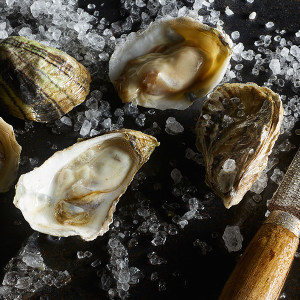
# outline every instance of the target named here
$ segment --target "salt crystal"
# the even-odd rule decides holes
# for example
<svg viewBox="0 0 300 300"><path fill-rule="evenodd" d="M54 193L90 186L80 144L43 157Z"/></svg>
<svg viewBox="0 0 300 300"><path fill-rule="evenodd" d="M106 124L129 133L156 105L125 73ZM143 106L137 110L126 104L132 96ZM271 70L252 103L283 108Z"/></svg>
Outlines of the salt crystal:
<svg viewBox="0 0 300 300"><path fill-rule="evenodd" d="M271 175L270 179L275 183L278 185L280 184L284 176L284 172L282 172L279 168L275 168L272 175Z"/></svg>
<svg viewBox="0 0 300 300"><path fill-rule="evenodd" d="M267 22L265 25L265 27L269 29L270 28L274 27L274 23L272 22Z"/></svg>
<svg viewBox="0 0 300 300"><path fill-rule="evenodd" d="M8 7L14 6L13 5L16 0L6 0L6 3Z"/></svg>
<svg viewBox="0 0 300 300"><path fill-rule="evenodd" d="M231 34L231 36L233 40L237 40L240 36L240 35L239 31L233 31Z"/></svg>
<svg viewBox="0 0 300 300"><path fill-rule="evenodd" d="M151 241L152 245L156 246L161 245L163 245L165 243L167 234L166 233L165 231L158 231L155 235L154 239Z"/></svg>
<svg viewBox="0 0 300 300"><path fill-rule="evenodd" d="M150 277L151 282L152 281L156 281L158 278L158 273L157 272L153 272Z"/></svg>
<svg viewBox="0 0 300 300"><path fill-rule="evenodd" d="M165 280L161 279L158 284L158 288L160 292L165 291L167 288L167 284Z"/></svg>
<svg viewBox="0 0 300 300"><path fill-rule="evenodd" d="M143 7L147 5L142 1L144 0L136 0L135 2L138 7Z"/></svg>
<svg viewBox="0 0 300 300"><path fill-rule="evenodd" d="M106 119L101 123L103 127L109 129L111 126L111 120L112 119L108 118Z"/></svg>
<svg viewBox="0 0 300 300"><path fill-rule="evenodd" d="M281 70L281 68L280 61L277 59L272 59L270 62L269 66L274 75L280 74Z"/></svg>
<svg viewBox="0 0 300 300"><path fill-rule="evenodd" d="M88 120L84 120L84 121L80 130L80 135L83 136L87 136L89 133L91 129L91 124Z"/></svg>
<svg viewBox="0 0 300 300"><path fill-rule="evenodd" d="M5 31L0 31L0 39L6 39L8 37L8 33Z"/></svg>
<svg viewBox="0 0 300 300"><path fill-rule="evenodd" d="M167 260L163 258L158 256L155 251L152 252L147 254L147 256L149 260L150 264L155 265L166 264L167 262Z"/></svg>
<svg viewBox="0 0 300 300"><path fill-rule="evenodd" d="M300 48L298 46L294 45L292 45L290 49L290 52L294 57L298 59L299 62L300 60Z"/></svg>
<svg viewBox="0 0 300 300"><path fill-rule="evenodd" d="M249 50L247 51L243 51L241 54L242 58L246 60L250 61L254 58L254 54L255 55L253 50Z"/></svg>
<svg viewBox="0 0 300 300"><path fill-rule="evenodd" d="M298 30L295 34L295 35L298 39L300 36L300 30Z"/></svg>
<svg viewBox="0 0 300 300"><path fill-rule="evenodd" d="M255 13L257 12L251 12L249 15L249 19L252 20L254 20L255 19L257 14Z"/></svg>
<svg viewBox="0 0 300 300"><path fill-rule="evenodd" d="M171 175L170 173L172 180L173 178L174 183L177 184L181 181L183 177L180 171L181 170L179 170L176 168L175 168L171 171Z"/></svg>
<svg viewBox="0 0 300 300"><path fill-rule="evenodd" d="M60 120L62 123L68 126L72 126L72 121L69 117L65 116L63 116Z"/></svg>
<svg viewBox="0 0 300 300"><path fill-rule="evenodd" d="M135 119L135 123L139 126L141 127L145 125L145 122L146 118L145 114L139 114L137 118Z"/></svg>
<svg viewBox="0 0 300 300"><path fill-rule="evenodd" d="M182 133L184 131L184 127L178 122L176 120L174 117L169 117L166 121L165 131L169 134L172 135L176 135Z"/></svg>
<svg viewBox="0 0 300 300"><path fill-rule="evenodd" d="M252 4L254 1L255 0L247 0L248 3Z"/></svg>
<svg viewBox="0 0 300 300"><path fill-rule="evenodd" d="M232 172L236 169L236 165L235 160L231 159L227 159L223 164L222 169L226 172Z"/></svg>
<svg viewBox="0 0 300 300"><path fill-rule="evenodd" d="M287 57L289 53L289 49L285 47L283 47L280 53L282 55L280 56Z"/></svg>
<svg viewBox="0 0 300 300"><path fill-rule="evenodd" d="M234 252L238 251L242 248L243 236L241 235L240 228L237 226L226 226L225 230L222 237L225 243L225 245L229 252Z"/></svg>
<svg viewBox="0 0 300 300"><path fill-rule="evenodd" d="M96 5L94 4L88 4L87 7L88 9L92 10L96 8Z"/></svg>
<svg viewBox="0 0 300 300"><path fill-rule="evenodd" d="M234 14L234 12L227 6L225 9L225 14L228 16L230 16Z"/></svg>

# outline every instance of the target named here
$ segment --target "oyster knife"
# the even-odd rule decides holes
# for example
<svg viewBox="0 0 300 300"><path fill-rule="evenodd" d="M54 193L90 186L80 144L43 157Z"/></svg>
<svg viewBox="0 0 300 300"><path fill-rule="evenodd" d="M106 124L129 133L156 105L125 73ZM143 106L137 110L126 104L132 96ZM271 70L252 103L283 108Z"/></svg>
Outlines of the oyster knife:
<svg viewBox="0 0 300 300"><path fill-rule="evenodd" d="M271 213L249 244L225 285L221 294L218 300L268 300L273 300L278 299L282 288L291 266L294 256L299 244L300 228L300 148L299 148L280 185L274 195L269 205Z"/></svg>

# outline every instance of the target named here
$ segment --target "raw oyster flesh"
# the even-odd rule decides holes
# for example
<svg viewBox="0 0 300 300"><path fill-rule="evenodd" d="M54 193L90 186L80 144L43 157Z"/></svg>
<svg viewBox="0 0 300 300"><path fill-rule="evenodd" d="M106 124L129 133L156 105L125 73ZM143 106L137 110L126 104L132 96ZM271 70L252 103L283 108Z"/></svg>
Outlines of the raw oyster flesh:
<svg viewBox="0 0 300 300"><path fill-rule="evenodd" d="M229 37L217 30L188 17L162 19L153 23L144 31L131 35L126 42L118 45L110 60L109 75L120 97L123 102L134 102L140 106L162 109L184 109L191 105L195 98L203 97L217 85L223 77L230 59L232 51L229 45L232 43Z"/></svg>
<svg viewBox="0 0 300 300"><path fill-rule="evenodd" d="M137 131L123 129L78 142L72 146L56 153L41 166L28 173L21 176L17 184L14 203L22 212L24 217L33 229L48 234L56 236L64 236L79 235L85 240L93 240L99 235L103 235L108 229L119 198L126 190L136 172L148 159L155 147L159 145L155 138Z"/></svg>
<svg viewBox="0 0 300 300"><path fill-rule="evenodd" d="M16 140L14 134L13 127L7 123L0 117L0 193L7 192L13 183L16 178L20 159L21 147Z"/></svg>
<svg viewBox="0 0 300 300"><path fill-rule="evenodd" d="M259 86L253 83L242 84L234 83L232 84L225 84L214 91L209 97L204 105L196 127L196 132L197 136L196 145L199 151L203 154L206 170L206 182L223 201L226 208L228 208L239 203L266 166L268 157L279 134L283 115L283 108L279 95L267 88Z"/></svg>
<svg viewBox="0 0 300 300"><path fill-rule="evenodd" d="M89 72L86 68L69 55L57 49L45 46L35 41L19 36L12 36L0 41L0 107L8 113L18 118L40 122L49 122L59 118L84 101L89 91L89 85L91 80Z"/></svg>

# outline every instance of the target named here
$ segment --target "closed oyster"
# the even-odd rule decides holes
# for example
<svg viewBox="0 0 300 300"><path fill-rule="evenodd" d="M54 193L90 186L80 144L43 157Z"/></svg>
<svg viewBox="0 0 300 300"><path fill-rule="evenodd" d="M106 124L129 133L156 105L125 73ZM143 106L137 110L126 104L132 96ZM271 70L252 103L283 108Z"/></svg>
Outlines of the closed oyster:
<svg viewBox="0 0 300 300"><path fill-rule="evenodd" d="M0 107L8 113L18 118L40 122L49 122L59 118L84 101L89 91L89 85L91 80L90 75L87 69L73 58L67 54L54 48L48 47L37 42L20 36L13 36L0 41Z"/></svg>
<svg viewBox="0 0 300 300"><path fill-rule="evenodd" d="M29 223L32 228L38 231L56 236L66 236L79 235L85 240L94 240L98 235L102 235L107 231L120 196L124 193L138 170L149 158L155 147L159 145L155 138L137 131L123 129L79 142L70 147L56 153L41 166L28 173L21 176L17 184L14 203L22 212L24 217Z"/></svg>
<svg viewBox="0 0 300 300"><path fill-rule="evenodd" d="M0 193L7 192L17 176L17 172L19 164L21 150L21 146L17 143L12 126L8 124L0 117Z"/></svg>
<svg viewBox="0 0 300 300"><path fill-rule="evenodd" d="M186 109L196 97L203 97L219 83L223 77L231 56L230 39L217 30L188 17L165 19L154 22L145 30L129 36L128 40L117 47L110 60L109 69L109 76L123 102L134 102L140 106L162 109Z"/></svg>
<svg viewBox="0 0 300 300"><path fill-rule="evenodd" d="M206 170L206 182L223 201L226 208L228 208L239 203L263 170L267 166L268 157L279 134L281 124L283 116L283 108L279 95L267 88L259 86L253 83L242 84L234 83L232 84L225 84L214 91L209 97L204 105L196 127L197 138L196 143L198 150L202 152L204 159Z"/></svg>

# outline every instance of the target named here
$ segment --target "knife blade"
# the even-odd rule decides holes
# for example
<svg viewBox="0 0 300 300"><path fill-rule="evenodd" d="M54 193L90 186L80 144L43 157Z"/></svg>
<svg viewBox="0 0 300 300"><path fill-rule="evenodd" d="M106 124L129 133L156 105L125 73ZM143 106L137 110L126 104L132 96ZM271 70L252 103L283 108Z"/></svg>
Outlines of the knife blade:
<svg viewBox="0 0 300 300"><path fill-rule="evenodd" d="M299 244L300 228L300 148L299 148L282 181L269 204L269 208L271 212L269 216L249 244L226 283L218 300L273 300L278 299L287 276Z"/></svg>

